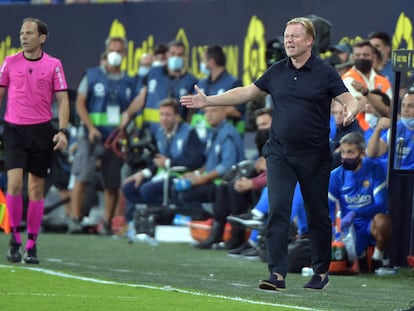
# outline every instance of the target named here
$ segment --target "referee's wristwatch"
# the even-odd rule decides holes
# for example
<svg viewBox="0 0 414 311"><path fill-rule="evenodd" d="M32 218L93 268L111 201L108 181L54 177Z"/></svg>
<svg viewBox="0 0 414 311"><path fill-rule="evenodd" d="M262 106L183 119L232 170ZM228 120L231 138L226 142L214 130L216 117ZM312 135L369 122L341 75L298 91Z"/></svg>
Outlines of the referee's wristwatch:
<svg viewBox="0 0 414 311"><path fill-rule="evenodd" d="M69 138L69 131L65 128L61 128L57 131L60 132L62 132L66 137L68 141Z"/></svg>

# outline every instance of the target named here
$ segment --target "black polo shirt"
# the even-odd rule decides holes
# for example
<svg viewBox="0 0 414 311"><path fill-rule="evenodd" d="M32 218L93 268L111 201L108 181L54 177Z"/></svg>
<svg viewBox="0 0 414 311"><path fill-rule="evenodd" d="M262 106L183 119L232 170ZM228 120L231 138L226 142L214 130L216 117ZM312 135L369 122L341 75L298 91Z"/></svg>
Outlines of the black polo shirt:
<svg viewBox="0 0 414 311"><path fill-rule="evenodd" d="M303 67L296 69L292 64L290 58L286 58L272 65L259 79L254 82L257 87L270 94L273 100L273 116L270 137L270 147L278 145L287 152L299 153L316 152L323 150L329 150L329 141L331 104L332 98L348 91L339 75L331 65L312 54Z"/></svg>

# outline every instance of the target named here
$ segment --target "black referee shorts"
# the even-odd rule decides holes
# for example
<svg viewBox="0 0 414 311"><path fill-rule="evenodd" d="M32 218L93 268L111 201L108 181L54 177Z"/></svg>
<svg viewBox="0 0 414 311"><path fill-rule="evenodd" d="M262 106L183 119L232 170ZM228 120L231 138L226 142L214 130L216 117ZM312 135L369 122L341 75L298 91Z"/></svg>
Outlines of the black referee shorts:
<svg viewBox="0 0 414 311"><path fill-rule="evenodd" d="M52 140L56 130L50 122L32 125L18 125L7 123L5 125L3 137L5 154L5 165L6 171L16 168L21 168L34 175L40 177L46 177L51 164L54 144Z"/></svg>

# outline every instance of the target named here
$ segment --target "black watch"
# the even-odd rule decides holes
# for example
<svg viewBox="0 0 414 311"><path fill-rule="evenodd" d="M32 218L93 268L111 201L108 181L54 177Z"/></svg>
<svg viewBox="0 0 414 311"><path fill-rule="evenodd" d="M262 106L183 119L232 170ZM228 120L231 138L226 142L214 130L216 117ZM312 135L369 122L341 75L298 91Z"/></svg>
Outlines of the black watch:
<svg viewBox="0 0 414 311"><path fill-rule="evenodd" d="M66 137L68 141L69 138L69 133L67 129L65 128L61 128L57 131L60 132L62 132Z"/></svg>

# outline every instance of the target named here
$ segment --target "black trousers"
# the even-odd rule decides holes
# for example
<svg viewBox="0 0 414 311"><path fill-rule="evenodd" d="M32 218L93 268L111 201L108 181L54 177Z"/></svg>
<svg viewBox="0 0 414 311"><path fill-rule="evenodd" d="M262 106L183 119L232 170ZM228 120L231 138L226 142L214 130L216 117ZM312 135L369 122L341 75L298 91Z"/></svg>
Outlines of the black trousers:
<svg viewBox="0 0 414 311"><path fill-rule="evenodd" d="M173 189L172 193L173 199L177 206L175 212L176 213L189 216L194 220L199 220L208 218L209 216L203 208L202 203L210 203L214 202L215 198L215 194L217 186L213 183L209 183L204 185L195 186L183 191L177 191Z"/></svg>
<svg viewBox="0 0 414 311"><path fill-rule="evenodd" d="M216 191L214 204L213 208L214 214L213 216L216 221L221 222L226 222L227 216L232 215L238 215L247 212L257 201L260 195L260 191L255 191L253 190L242 193L237 192L234 188L235 181L231 181L231 182L217 186Z"/></svg>
<svg viewBox="0 0 414 311"><path fill-rule="evenodd" d="M278 273L285 277L288 271L288 236L293 194L297 180L300 183L307 215L311 245L311 254L312 266L316 274L328 272L331 256L332 223L329 216L328 199L328 191L331 161L329 151L321 153L290 154L277 147L271 147L267 145L265 154L267 163L267 175L269 202L269 211L266 234L267 260L270 273Z"/></svg>

